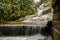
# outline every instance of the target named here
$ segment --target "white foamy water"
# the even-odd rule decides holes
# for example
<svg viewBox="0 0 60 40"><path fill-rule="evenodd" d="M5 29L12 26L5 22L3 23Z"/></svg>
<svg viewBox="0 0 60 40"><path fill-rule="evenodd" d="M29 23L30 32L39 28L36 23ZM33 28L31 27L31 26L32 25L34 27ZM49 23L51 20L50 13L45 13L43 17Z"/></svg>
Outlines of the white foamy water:
<svg viewBox="0 0 60 40"><path fill-rule="evenodd" d="M34 0L35 4L36 4L40 1L42 0Z"/></svg>
<svg viewBox="0 0 60 40"><path fill-rule="evenodd" d="M46 36L40 35L42 34L36 34L38 35L30 36L26 36L25 38L25 36L13 37L0 37L0 40L39 40L37 39L43 40L47 39Z"/></svg>
<svg viewBox="0 0 60 40"><path fill-rule="evenodd" d="M43 12L47 10L45 10L46 7L44 7L45 4L44 3L40 5L37 9L37 14L36 12L37 15L35 17L29 18L28 19L23 21L24 22L30 22L38 24L41 26L46 26L47 22L52 20L53 16L54 15L50 16L47 14L43 15ZM50 7L47 7L48 8L47 11L49 8L51 9L51 12L50 14L53 13L53 8L52 10Z"/></svg>

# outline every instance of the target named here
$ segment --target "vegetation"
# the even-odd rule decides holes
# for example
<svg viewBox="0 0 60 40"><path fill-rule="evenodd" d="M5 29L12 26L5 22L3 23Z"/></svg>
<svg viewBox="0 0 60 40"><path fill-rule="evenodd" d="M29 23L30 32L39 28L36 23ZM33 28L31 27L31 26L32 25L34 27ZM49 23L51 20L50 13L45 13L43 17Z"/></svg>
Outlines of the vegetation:
<svg viewBox="0 0 60 40"><path fill-rule="evenodd" d="M38 6L42 3L46 1L47 2L51 0L42 0L42 2L39 2L38 5L35 4L34 1L35 0L0 0L0 23L3 23L7 21L14 21L24 17L27 15L31 15L35 13L37 9L37 6Z"/></svg>
<svg viewBox="0 0 60 40"><path fill-rule="evenodd" d="M15 20L19 18L23 17L27 15L34 14L36 12L36 8L33 0L0 0L0 21L4 20L5 21Z"/></svg>

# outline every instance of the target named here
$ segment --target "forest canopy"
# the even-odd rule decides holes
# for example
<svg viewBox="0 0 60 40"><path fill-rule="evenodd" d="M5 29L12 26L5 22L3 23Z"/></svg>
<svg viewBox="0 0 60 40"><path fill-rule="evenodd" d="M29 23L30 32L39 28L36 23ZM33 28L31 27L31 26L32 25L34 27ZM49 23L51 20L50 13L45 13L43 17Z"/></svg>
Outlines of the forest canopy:
<svg viewBox="0 0 60 40"><path fill-rule="evenodd" d="M23 17L27 15L34 14L36 11L36 6L33 0L0 0L0 20L8 20L6 21L10 20L14 20L14 19Z"/></svg>

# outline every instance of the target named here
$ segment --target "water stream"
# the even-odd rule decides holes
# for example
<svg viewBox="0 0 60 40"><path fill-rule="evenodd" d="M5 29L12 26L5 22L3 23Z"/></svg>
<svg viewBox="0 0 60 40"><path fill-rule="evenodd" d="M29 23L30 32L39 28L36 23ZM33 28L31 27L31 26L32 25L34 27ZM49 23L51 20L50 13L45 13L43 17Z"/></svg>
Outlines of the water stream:
<svg viewBox="0 0 60 40"><path fill-rule="evenodd" d="M31 23L37 24L37 25L40 25L40 26L46 26L46 25L48 21L52 20L53 16L49 16L48 13L52 14L52 8L48 6L45 6L47 4L43 3L41 5L39 5L39 7L37 8L36 16L35 17L29 18L27 20L24 20L23 22L31 22ZM35 4L37 4L40 0L34 0ZM44 13L45 15L43 15ZM47 12L46 11L47 11ZM46 14L45 14L46 13Z"/></svg>
<svg viewBox="0 0 60 40"><path fill-rule="evenodd" d="M27 25L2 25L2 26L0 26L0 35L1 37L0 37L0 40L47 40L46 36L47 37L47 33L45 31L47 31L49 29L45 27L48 27L47 24L50 19L49 15L43 15L43 12L47 10L44 10L45 7L44 7L45 4L44 3L42 4L37 8L37 13L36 13L37 15L35 17L29 18L27 20L24 20L23 22L31 22L37 24L37 25L28 25L28 26ZM40 0L34 0L35 3L36 5ZM50 10L51 10L51 9ZM52 11L51 11L52 12ZM52 19L52 18L51 19ZM8 36L9 36L9 37ZM14 37L15 36L15 37Z"/></svg>

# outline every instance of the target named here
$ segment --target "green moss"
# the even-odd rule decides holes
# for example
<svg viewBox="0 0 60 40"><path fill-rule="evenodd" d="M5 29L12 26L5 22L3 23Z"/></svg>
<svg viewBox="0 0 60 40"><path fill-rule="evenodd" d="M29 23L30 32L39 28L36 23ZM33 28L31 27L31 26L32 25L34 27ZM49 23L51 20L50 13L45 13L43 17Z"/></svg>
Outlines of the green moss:
<svg viewBox="0 0 60 40"><path fill-rule="evenodd" d="M19 21L21 22L17 21L10 21L6 24L33 24L30 22L23 22Z"/></svg>

